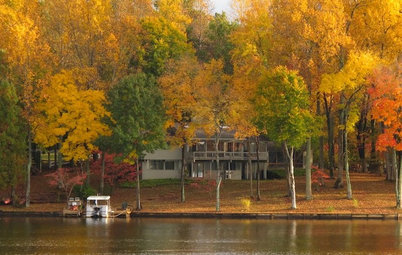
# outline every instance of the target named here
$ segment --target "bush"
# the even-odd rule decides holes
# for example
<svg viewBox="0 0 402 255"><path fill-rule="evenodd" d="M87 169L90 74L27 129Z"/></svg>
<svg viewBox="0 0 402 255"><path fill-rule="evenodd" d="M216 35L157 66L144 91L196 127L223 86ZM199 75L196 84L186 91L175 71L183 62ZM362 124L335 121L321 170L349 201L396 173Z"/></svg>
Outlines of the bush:
<svg viewBox="0 0 402 255"><path fill-rule="evenodd" d="M272 169L267 171L267 179L271 180L276 179L285 179L287 175L287 170L285 169ZM305 169L299 168L295 168L294 173L295 177L300 176L305 176Z"/></svg>
<svg viewBox="0 0 402 255"><path fill-rule="evenodd" d="M82 200L86 200L89 196L97 195L97 190L87 185L84 185L80 186L75 186L73 189L73 193L76 197L80 197Z"/></svg>

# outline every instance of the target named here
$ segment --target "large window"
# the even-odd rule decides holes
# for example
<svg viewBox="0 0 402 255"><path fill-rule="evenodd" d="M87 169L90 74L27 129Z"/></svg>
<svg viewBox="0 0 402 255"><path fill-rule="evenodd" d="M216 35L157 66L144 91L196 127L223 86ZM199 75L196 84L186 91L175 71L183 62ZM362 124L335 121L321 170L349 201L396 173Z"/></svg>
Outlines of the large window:
<svg viewBox="0 0 402 255"><path fill-rule="evenodd" d="M175 165L174 163L176 162L172 161L165 161L165 170L175 170Z"/></svg>
<svg viewBox="0 0 402 255"><path fill-rule="evenodd" d="M175 161L171 160L150 160L149 162L149 166L151 170L175 170Z"/></svg>
<svg viewBox="0 0 402 255"><path fill-rule="evenodd" d="M164 168L163 163L164 165L164 161L162 160L150 160L150 169L155 170L163 170Z"/></svg>

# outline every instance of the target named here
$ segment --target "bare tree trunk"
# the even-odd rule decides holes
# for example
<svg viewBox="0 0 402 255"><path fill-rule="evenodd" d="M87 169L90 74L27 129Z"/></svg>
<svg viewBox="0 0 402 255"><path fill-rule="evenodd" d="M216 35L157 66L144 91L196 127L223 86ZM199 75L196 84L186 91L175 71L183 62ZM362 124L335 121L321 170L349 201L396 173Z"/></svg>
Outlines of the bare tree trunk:
<svg viewBox="0 0 402 255"><path fill-rule="evenodd" d="M89 188L90 184L90 169L89 164L89 160L88 158L85 162L86 175L87 175L86 180L86 184Z"/></svg>
<svg viewBox="0 0 402 255"><path fill-rule="evenodd" d="M51 166L51 161L50 152L49 151L47 152L48 156L48 170L50 170Z"/></svg>
<svg viewBox="0 0 402 255"><path fill-rule="evenodd" d="M348 159L349 161L348 152L348 148L347 133L348 135L346 128L344 131L344 154L345 160L344 158L345 164L346 177L347 187L347 198L349 199L353 199L351 183L349 172L349 164ZM346 124L346 121L345 122Z"/></svg>
<svg viewBox="0 0 402 255"><path fill-rule="evenodd" d="M100 193L103 194L104 194L104 183L105 167L105 153L106 152L102 151L101 157L102 162L101 169L101 176L100 189Z"/></svg>
<svg viewBox="0 0 402 255"><path fill-rule="evenodd" d="M58 156L58 148L59 144L57 144L55 145L54 154L54 162L55 170L57 170L60 166L58 165L59 161Z"/></svg>
<svg viewBox="0 0 402 255"><path fill-rule="evenodd" d="M32 135L30 130L28 130L28 159L27 166L26 185L25 203L25 207L29 207L30 205L30 198L31 180L31 175L32 157L32 139L31 135Z"/></svg>
<svg viewBox="0 0 402 255"><path fill-rule="evenodd" d="M385 169L386 175L386 179L387 181L391 181L392 180L392 176L391 171L392 173L391 160L391 149L389 148L387 148L387 151L385 153L385 159L386 165Z"/></svg>
<svg viewBox="0 0 402 255"><path fill-rule="evenodd" d="M313 196L312 198L311 179L311 172L312 158L311 139L312 138L308 138L306 145L306 200L312 200Z"/></svg>
<svg viewBox="0 0 402 255"><path fill-rule="evenodd" d="M328 101L325 95L325 93L323 98L324 100L325 112L327 124L327 128L328 156L329 162L330 178L334 178L335 159L334 140L334 121L332 111L332 100Z"/></svg>
<svg viewBox="0 0 402 255"><path fill-rule="evenodd" d="M217 181L216 196L216 212L219 212L220 210L220 186L222 181L222 177L218 175Z"/></svg>
<svg viewBox="0 0 402 255"><path fill-rule="evenodd" d="M139 211L142 209L141 203L140 192L140 173L139 164L139 160L137 157L136 162L136 172L137 176L136 195L136 210Z"/></svg>
<svg viewBox="0 0 402 255"><path fill-rule="evenodd" d="M399 168L397 176L399 177L398 180L398 190L399 200L397 202L397 208L400 209L402 208L402 152L399 152Z"/></svg>
<svg viewBox="0 0 402 255"><path fill-rule="evenodd" d="M335 188L339 188L343 187L343 171L345 164L345 137L344 135L346 131L345 114L345 110L341 108L339 115L339 123L341 127L338 132L338 176L334 186ZM341 96L341 104L344 104L344 98L345 97Z"/></svg>
<svg viewBox="0 0 402 255"><path fill-rule="evenodd" d="M13 206L17 206L17 198L15 189L15 185L13 184L11 187L11 196L12 204Z"/></svg>
<svg viewBox="0 0 402 255"><path fill-rule="evenodd" d="M257 195L256 200L259 201L261 200L260 181L261 175L260 171L260 167L259 150L259 138L257 135L256 140L256 147L257 165Z"/></svg>
<svg viewBox="0 0 402 255"><path fill-rule="evenodd" d="M220 172L219 157L219 151L218 153L219 145L219 140L218 134L216 134L215 143L215 148L216 158L217 168L216 187L216 211L219 212L220 210L220 186L222 179Z"/></svg>
<svg viewBox="0 0 402 255"><path fill-rule="evenodd" d="M253 169L251 159L251 147L250 138L248 138L248 162L249 170L250 186L250 198L254 198L253 193Z"/></svg>
<svg viewBox="0 0 402 255"><path fill-rule="evenodd" d="M185 186L184 188L185 180L185 146L187 145L183 144L182 147L182 158L181 175L181 202L184 203L185 201Z"/></svg>
<svg viewBox="0 0 402 255"><path fill-rule="evenodd" d="M293 158L294 148L292 147L290 148L290 152L286 143L285 142L285 147L286 151L289 161L289 176L290 184L291 198L291 202L292 204L291 209L297 209L296 200L295 182L294 175L294 167Z"/></svg>
<svg viewBox="0 0 402 255"><path fill-rule="evenodd" d="M324 136L321 135L319 138L319 162L318 164L320 169L324 169ZM317 116L321 116L321 101L320 93L318 93L317 100Z"/></svg>

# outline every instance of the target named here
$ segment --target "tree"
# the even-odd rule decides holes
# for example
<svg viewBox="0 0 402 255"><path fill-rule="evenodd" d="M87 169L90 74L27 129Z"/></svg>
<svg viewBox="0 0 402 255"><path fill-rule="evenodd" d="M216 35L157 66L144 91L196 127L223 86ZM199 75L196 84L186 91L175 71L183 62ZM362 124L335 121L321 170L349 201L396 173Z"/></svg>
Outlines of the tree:
<svg viewBox="0 0 402 255"><path fill-rule="evenodd" d="M24 131L27 135L27 145L28 149L27 153L25 206L29 208L30 202L30 182L32 159L32 126L37 113L33 111L34 105L38 98L41 88L48 82L49 72L52 68L53 58L49 48L48 43L44 40L43 31L40 30L42 18L40 1L18 0L20 1L9 1L1 0L0 5L0 43L0 48L4 56L4 60L8 66L5 77L16 86L18 95L22 106L22 115L28 124Z"/></svg>
<svg viewBox="0 0 402 255"><path fill-rule="evenodd" d="M24 155L26 150L25 136L23 135L24 123L21 114L22 109L21 109L14 86L8 82L0 80L0 128L0 188L5 188L3 187L11 188L11 197L14 204L17 200L15 192L16 185L23 179L24 174L23 169L26 162L26 159Z"/></svg>
<svg viewBox="0 0 402 255"><path fill-rule="evenodd" d="M178 59L183 54L191 51L191 47L187 42L187 38L185 33L176 27L173 23L161 16L157 17L150 16L141 20L142 33L139 35L141 39L141 46L137 52L136 60L139 67L141 67L144 72L156 76L160 76L163 72L166 64L169 59Z"/></svg>
<svg viewBox="0 0 402 255"><path fill-rule="evenodd" d="M257 115L255 120L259 129L264 130L273 141L283 144L289 163L289 174L291 190L292 209L296 209L296 196L294 174L294 163L293 165L294 150L301 147L312 134L312 124L314 120L309 110L310 109L308 92L307 88L302 79L295 71L289 71L284 67L280 66L265 74L260 82L254 99Z"/></svg>
<svg viewBox="0 0 402 255"><path fill-rule="evenodd" d="M339 72L332 74L327 74L323 76L322 82L320 87L321 91L327 94L339 94L340 101L339 110L339 154L339 160L338 165L339 171L336 186L342 185L343 175L343 168L346 172L347 190L347 198L352 200L352 190L350 180L349 171L348 132L352 130L358 120L358 111L356 111L356 105L368 84L366 79L379 62L378 58L369 53L363 52L351 52L344 67Z"/></svg>
<svg viewBox="0 0 402 255"><path fill-rule="evenodd" d="M160 85L164 100L164 104L166 111L167 121L165 125L169 134L167 138L171 145L176 145L181 147L182 151L181 180L181 202L185 202L185 197L184 182L186 162L185 159L185 147L192 143L192 137L193 139L197 126L194 120L195 114L194 109L196 102L193 85L195 77L197 76L200 68L196 59L192 56L185 56L179 60L170 62L167 67L164 75L159 80Z"/></svg>
<svg viewBox="0 0 402 255"><path fill-rule="evenodd" d="M342 47L347 48L351 43L351 39L345 34L346 17L342 0L328 1L306 0L293 0L289 1L275 0L272 5L273 15L273 49L271 59L277 65L284 65L292 69L297 69L305 81L309 90L311 100L316 106L315 112L319 117L322 113L322 106L324 103L324 108L326 120L329 168L332 178L335 165L335 144L334 140L335 136L334 109L334 97L326 95L319 91L319 87L323 73L331 73L338 70L340 50ZM311 187L309 175L311 175L311 160L312 154L311 150L307 150L306 161L306 175L307 179L306 186L306 197L311 199ZM319 159L320 167L323 168L324 160L324 138L322 134L319 141ZM312 147L310 138L307 142L306 147Z"/></svg>
<svg viewBox="0 0 402 255"><path fill-rule="evenodd" d="M78 89L72 72L67 71L63 71L59 74L53 76L50 86L43 89L40 100L35 106L35 110L41 113L36 120L35 125L35 142L45 147L50 147L61 143L60 151L66 160L81 161L88 161L90 154L98 148L93 144L99 136L105 136L110 135L110 131L107 125L102 123L102 119L110 115L102 105L107 101L103 92L91 89L83 90ZM87 175L89 175L89 168L87 168Z"/></svg>
<svg viewBox="0 0 402 255"><path fill-rule="evenodd" d="M371 112L374 119L383 123L383 132L378 137L376 148L380 151L384 151L391 150L394 160L387 162L387 164L391 163L392 167L396 169L396 205L398 209L402 209L402 141L402 95L401 78L397 73L390 68L386 68L384 67L375 71L370 80L372 85L368 91L373 100ZM396 155L396 150L399 154L399 170L397 170Z"/></svg>
<svg viewBox="0 0 402 255"><path fill-rule="evenodd" d="M44 2L43 7L46 17L44 20L44 30L47 41L56 57L56 63L55 68L57 73L64 69L73 71L77 80L77 86L86 89L107 89L119 79L121 75L120 70L120 48L117 40L118 38L113 28L113 1L109 0L95 0L91 1L83 0L50 0Z"/></svg>
<svg viewBox="0 0 402 255"><path fill-rule="evenodd" d="M111 150L117 154L121 154L120 158L124 160L129 160L132 164L136 160L137 186L137 210L141 210L140 193L140 178L138 161L143 156L145 152L151 152L159 148L163 148L165 144L164 130L163 125L165 121L162 97L154 78L143 73L128 76L123 79L109 91L107 110L111 112L111 118L114 120L109 122L112 133L110 138L113 142Z"/></svg>
<svg viewBox="0 0 402 255"><path fill-rule="evenodd" d="M233 87L232 94L233 98L231 106L232 116L230 122L230 126L236 130L236 136L240 138L247 138L249 142L254 136L257 146L257 200L261 199L260 184L260 172L259 155L258 151L259 147L258 142L262 131L257 129L253 121L256 114L252 99L256 91L258 82L261 77L261 73L268 67L268 59L272 45L271 44L272 25L271 18L269 14L269 1L264 0L248 1L239 0L234 3L239 7L238 10L239 23L232 33L230 37L233 47L231 54L233 65L233 74L232 81ZM248 166L252 176L251 153L249 149L248 162ZM250 196L253 197L253 178L250 178Z"/></svg>
<svg viewBox="0 0 402 255"><path fill-rule="evenodd" d="M127 162L122 162L118 163L118 155L113 154L109 154L102 152L103 156L101 160L94 160L91 165L93 172L101 175L101 183L105 181L112 187L122 183L127 182L134 181L137 176L137 172L135 171L136 167L131 164ZM100 194L104 194L104 189L101 184Z"/></svg>
<svg viewBox="0 0 402 255"><path fill-rule="evenodd" d="M68 206L69 197L70 197L74 187L77 185L82 185L87 177L86 174L81 171L77 168L59 168L54 172L46 175L46 176L52 178L48 181L51 186L55 186L60 188L65 194L67 200L66 201L66 202Z"/></svg>
<svg viewBox="0 0 402 255"><path fill-rule="evenodd" d="M206 58L208 43L207 32L209 23L212 18L211 13L211 4L210 0L186 0L186 8L188 13L191 18L191 22L187 28L187 36L192 45L196 52L197 58L200 60L205 60Z"/></svg>
<svg viewBox="0 0 402 255"><path fill-rule="evenodd" d="M214 135L215 141L215 152L217 172L216 180L216 211L220 211L220 187L222 179L220 168L218 148L222 132L227 124L230 117L230 93L231 89L229 81L229 76L224 73L224 66L222 61L212 59L210 63L204 65L194 81L196 90L195 93L196 105L195 109L197 121L200 123L202 129L210 136Z"/></svg>
<svg viewBox="0 0 402 255"><path fill-rule="evenodd" d="M207 41L206 52L204 53L205 59L201 59L205 62L209 62L212 59L221 59L224 64L224 72L227 74L233 74L233 64L232 66L230 51L233 51L234 46L230 40L231 33L236 29L237 23L229 21L224 11L222 14L216 13L212 20L209 22L208 29L206 32Z"/></svg>

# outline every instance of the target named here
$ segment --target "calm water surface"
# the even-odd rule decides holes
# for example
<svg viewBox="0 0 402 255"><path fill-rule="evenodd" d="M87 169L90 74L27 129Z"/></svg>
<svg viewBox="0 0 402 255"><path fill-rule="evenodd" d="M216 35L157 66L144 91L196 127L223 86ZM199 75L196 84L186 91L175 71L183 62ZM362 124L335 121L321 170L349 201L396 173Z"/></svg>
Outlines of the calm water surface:
<svg viewBox="0 0 402 255"><path fill-rule="evenodd" d="M46 218L0 218L0 254L7 254L112 254L116 253L125 254L269 254L402 254L402 223L395 221L318 221L300 220L295 221L263 220L170 219L112 219L104 220L82 219Z"/></svg>

